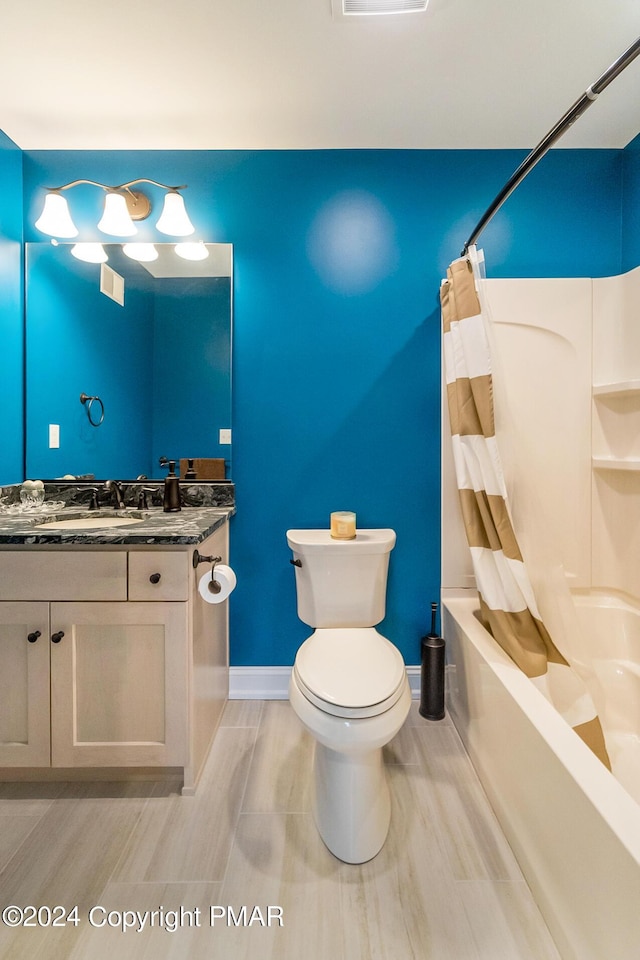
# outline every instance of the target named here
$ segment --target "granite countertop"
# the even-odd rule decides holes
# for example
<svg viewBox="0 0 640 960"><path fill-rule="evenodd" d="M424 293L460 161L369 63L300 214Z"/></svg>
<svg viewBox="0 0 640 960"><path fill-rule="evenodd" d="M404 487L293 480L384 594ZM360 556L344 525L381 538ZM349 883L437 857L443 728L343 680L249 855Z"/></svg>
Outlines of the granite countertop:
<svg viewBox="0 0 640 960"><path fill-rule="evenodd" d="M227 520L235 511L234 506L189 506L176 513L165 513L162 508L154 507L144 510L92 510L76 506L67 507L49 512L40 509L37 516L0 514L0 549L5 545L20 544L28 546L35 545L140 545L197 544L202 542ZM40 529L39 524L56 519L60 520L66 518L90 518L93 524L91 529ZM100 517L134 516L143 518L140 522L126 526L105 526L95 525Z"/></svg>

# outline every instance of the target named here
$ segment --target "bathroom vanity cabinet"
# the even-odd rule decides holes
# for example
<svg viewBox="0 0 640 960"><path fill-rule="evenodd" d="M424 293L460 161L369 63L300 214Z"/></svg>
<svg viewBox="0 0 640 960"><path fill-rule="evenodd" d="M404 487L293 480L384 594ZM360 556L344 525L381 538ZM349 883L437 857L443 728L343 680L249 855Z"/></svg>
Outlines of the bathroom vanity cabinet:
<svg viewBox="0 0 640 960"><path fill-rule="evenodd" d="M19 767L25 775L52 778L56 771L66 778L79 768L92 769L103 779L106 768L126 768L130 775L153 772L184 776L183 793L193 792L228 694L228 603L208 604L198 595L198 581L207 567L193 567L193 545L84 545L0 548L0 766L3 779L14 778ZM226 562L228 554L228 525L226 521L197 547L202 555L220 556Z"/></svg>

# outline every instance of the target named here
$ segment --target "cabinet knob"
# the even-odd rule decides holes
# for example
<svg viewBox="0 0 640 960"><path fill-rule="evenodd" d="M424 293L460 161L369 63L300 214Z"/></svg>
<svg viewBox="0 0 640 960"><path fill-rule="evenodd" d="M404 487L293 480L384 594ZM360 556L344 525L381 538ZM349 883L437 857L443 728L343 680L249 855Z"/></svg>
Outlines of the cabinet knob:
<svg viewBox="0 0 640 960"><path fill-rule="evenodd" d="M41 632L37 629L36 631L29 633L27 638L29 643L35 643L40 636L41 636Z"/></svg>
<svg viewBox="0 0 640 960"><path fill-rule="evenodd" d="M149 580L152 584L156 584L160 582L161 578L161 574L156 572L150 575Z"/></svg>
<svg viewBox="0 0 640 960"><path fill-rule="evenodd" d="M51 636L51 642L54 643L59 643L64 636L64 631L58 631Z"/></svg>

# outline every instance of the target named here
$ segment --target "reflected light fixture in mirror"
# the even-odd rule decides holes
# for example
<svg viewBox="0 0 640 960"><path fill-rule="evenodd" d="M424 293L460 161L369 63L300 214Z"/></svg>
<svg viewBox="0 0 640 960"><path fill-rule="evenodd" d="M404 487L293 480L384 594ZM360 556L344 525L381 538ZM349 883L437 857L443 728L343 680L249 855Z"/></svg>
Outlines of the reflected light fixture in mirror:
<svg viewBox="0 0 640 960"><path fill-rule="evenodd" d="M76 259L90 263L102 263L107 262L108 257L102 244L98 242L80 242L73 245L70 252Z"/></svg>
<svg viewBox="0 0 640 960"><path fill-rule="evenodd" d="M82 184L95 185L106 192L104 212L97 226L101 231L110 235L121 237L133 236L137 231L134 221L146 219L151 211L151 203L146 194L130 189L136 184L147 183L166 191L163 210L156 226L159 231L168 235L179 237L191 235L195 229L188 216L180 190L186 189L186 185L171 186L145 178L140 178L115 186L110 186L90 180L81 179L47 190L43 210L35 225L42 232L57 238L67 239L78 236L78 230L73 221L66 198L62 196L62 192Z"/></svg>
<svg viewBox="0 0 640 960"><path fill-rule="evenodd" d="M158 258L158 251L153 243L135 242L124 244L122 249L124 254L131 259L141 262L150 262Z"/></svg>
<svg viewBox="0 0 640 960"><path fill-rule="evenodd" d="M203 241L197 241L195 242L184 242L175 244L175 251L177 255L186 260L196 261L205 259L209 256L209 252Z"/></svg>

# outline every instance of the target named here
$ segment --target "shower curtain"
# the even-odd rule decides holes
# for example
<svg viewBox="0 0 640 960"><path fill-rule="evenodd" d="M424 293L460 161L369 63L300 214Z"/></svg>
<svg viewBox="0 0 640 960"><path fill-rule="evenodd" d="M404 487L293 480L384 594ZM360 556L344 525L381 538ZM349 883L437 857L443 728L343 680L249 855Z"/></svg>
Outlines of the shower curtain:
<svg viewBox="0 0 640 960"><path fill-rule="evenodd" d="M464 524L473 564L484 624L500 645L552 703L603 763L610 767L600 723L591 697L583 681L564 658L543 624L511 522L504 479L495 434L490 350L471 257L475 258L475 250L470 247L470 256L454 261L448 269L441 291L445 375L455 469Z"/></svg>

